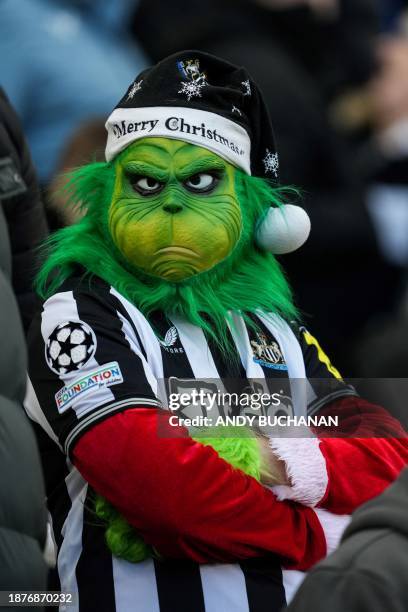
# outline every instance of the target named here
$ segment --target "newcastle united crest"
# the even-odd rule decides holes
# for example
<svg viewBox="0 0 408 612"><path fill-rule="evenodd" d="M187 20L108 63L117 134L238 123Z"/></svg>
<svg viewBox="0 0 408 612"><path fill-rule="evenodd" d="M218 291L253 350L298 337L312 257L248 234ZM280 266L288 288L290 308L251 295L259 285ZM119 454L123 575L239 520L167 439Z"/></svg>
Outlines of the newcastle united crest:
<svg viewBox="0 0 408 612"><path fill-rule="evenodd" d="M278 343L274 340L268 342L266 335L262 332L258 332L256 334L258 341L252 340L251 343L253 354L253 361L263 366L278 370L282 370L286 371L287 367Z"/></svg>

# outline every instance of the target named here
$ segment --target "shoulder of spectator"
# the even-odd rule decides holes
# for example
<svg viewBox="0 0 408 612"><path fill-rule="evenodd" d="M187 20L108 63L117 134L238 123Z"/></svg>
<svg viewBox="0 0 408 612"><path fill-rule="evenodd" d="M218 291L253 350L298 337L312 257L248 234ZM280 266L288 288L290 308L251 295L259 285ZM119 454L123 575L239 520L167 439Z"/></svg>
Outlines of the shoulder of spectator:
<svg viewBox="0 0 408 612"><path fill-rule="evenodd" d="M365 608L374 612L386 609L390 612L403 612L405 595L408 582L405 569L408 558L408 547L401 540L401 536L390 529L372 529L359 532L343 542L335 552L311 570L288 608L288 612L306 612L312 609L316 612L321 612L330 606L332 612L347 610L352 611ZM395 560L388 564L388 557Z"/></svg>

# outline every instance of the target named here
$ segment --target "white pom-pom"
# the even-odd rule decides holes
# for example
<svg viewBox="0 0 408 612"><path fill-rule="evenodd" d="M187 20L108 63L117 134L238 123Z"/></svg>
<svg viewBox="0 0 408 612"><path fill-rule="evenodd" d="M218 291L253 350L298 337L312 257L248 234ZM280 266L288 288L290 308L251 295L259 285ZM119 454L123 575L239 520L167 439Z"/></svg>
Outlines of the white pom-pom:
<svg viewBox="0 0 408 612"><path fill-rule="evenodd" d="M294 251L304 244L309 235L311 226L309 217L303 208L289 204L279 208L270 208L266 216L258 228L256 235L256 241L259 247L275 254L284 254Z"/></svg>

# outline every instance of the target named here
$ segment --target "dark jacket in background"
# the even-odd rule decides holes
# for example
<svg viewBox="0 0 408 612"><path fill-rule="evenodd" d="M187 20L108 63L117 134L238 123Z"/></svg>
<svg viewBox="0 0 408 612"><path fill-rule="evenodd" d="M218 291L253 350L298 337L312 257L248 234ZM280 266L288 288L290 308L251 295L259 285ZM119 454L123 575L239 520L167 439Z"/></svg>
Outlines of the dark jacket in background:
<svg viewBox="0 0 408 612"><path fill-rule="evenodd" d="M408 469L405 469L397 481L380 496L372 500L356 511L344 535L339 549L324 561L320 563L311 571L288 608L286 612L368 612L406 612L408 608Z"/></svg>
<svg viewBox="0 0 408 612"><path fill-rule="evenodd" d="M312 228L309 240L298 252L284 256L282 260L305 320L344 376L359 376L358 368L353 368L351 357L356 337L369 319L392 309L398 290L400 273L383 260L365 204L367 183L353 163L353 147L334 131L329 120L327 106L330 100L345 88L365 81L372 73L375 62L372 43L377 27L375 0L341 0L339 17L333 21L318 20L306 6L285 10L269 10L250 0L178 0L165 4L159 0L141 0L134 18L134 33L154 61L182 49L198 49L217 55L238 65L244 65L263 92L273 122L279 153L281 183L298 186L303 192L304 205L310 215Z"/></svg>
<svg viewBox="0 0 408 612"><path fill-rule="evenodd" d="M26 373L27 369L25 340L18 307L10 282L11 264L23 278L15 278L23 310L32 304L29 278L32 270L33 246L36 239L46 231L40 202L32 190L35 180L27 149L16 118L3 95L0 95L0 188L3 194L7 193L4 210L0 198L0 337L1 341L0 360L0 591L46 590L47 568L43 555L46 533L45 493L38 451L33 431L22 406L26 389ZM41 607L24 607L25 610L41 610ZM17 608L1 607L4 612ZM14 248L13 255L10 251L10 243Z"/></svg>
<svg viewBox="0 0 408 612"><path fill-rule="evenodd" d="M44 209L35 172L27 145L23 135L19 120L2 89L0 87L0 199L8 228L9 240L9 246L11 250L11 263L12 285L17 298L24 327L26 331L33 317L36 306L36 300L32 287L32 283L36 270L36 262L38 258L37 249L40 243L46 238L48 231ZM3 251L4 260L5 240L0 247L0 256Z"/></svg>
<svg viewBox="0 0 408 612"><path fill-rule="evenodd" d="M0 270L0 333L3 349L0 353L0 591L42 590L46 588L47 569L43 556L46 532L45 494L39 456L34 434L22 406L26 382L26 354L23 332L16 302L11 287L4 274Z"/></svg>

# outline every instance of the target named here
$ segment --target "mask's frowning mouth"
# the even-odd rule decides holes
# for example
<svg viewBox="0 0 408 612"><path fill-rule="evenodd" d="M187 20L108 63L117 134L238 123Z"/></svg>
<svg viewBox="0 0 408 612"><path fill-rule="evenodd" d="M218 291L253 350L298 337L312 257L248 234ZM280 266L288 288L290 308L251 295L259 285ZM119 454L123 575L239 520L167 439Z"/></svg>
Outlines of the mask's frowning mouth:
<svg viewBox="0 0 408 612"><path fill-rule="evenodd" d="M170 257L174 256L178 258L189 258L198 259L199 255L191 249L187 247L173 245L166 247L162 248L156 251L154 255L156 257L160 257L162 256L166 257Z"/></svg>
<svg viewBox="0 0 408 612"><path fill-rule="evenodd" d="M169 246L157 250L154 255L154 260L151 265L150 271L153 275L158 276L166 280L174 282L178 282L190 277L200 272L200 256L194 251L186 247L178 246Z"/></svg>

